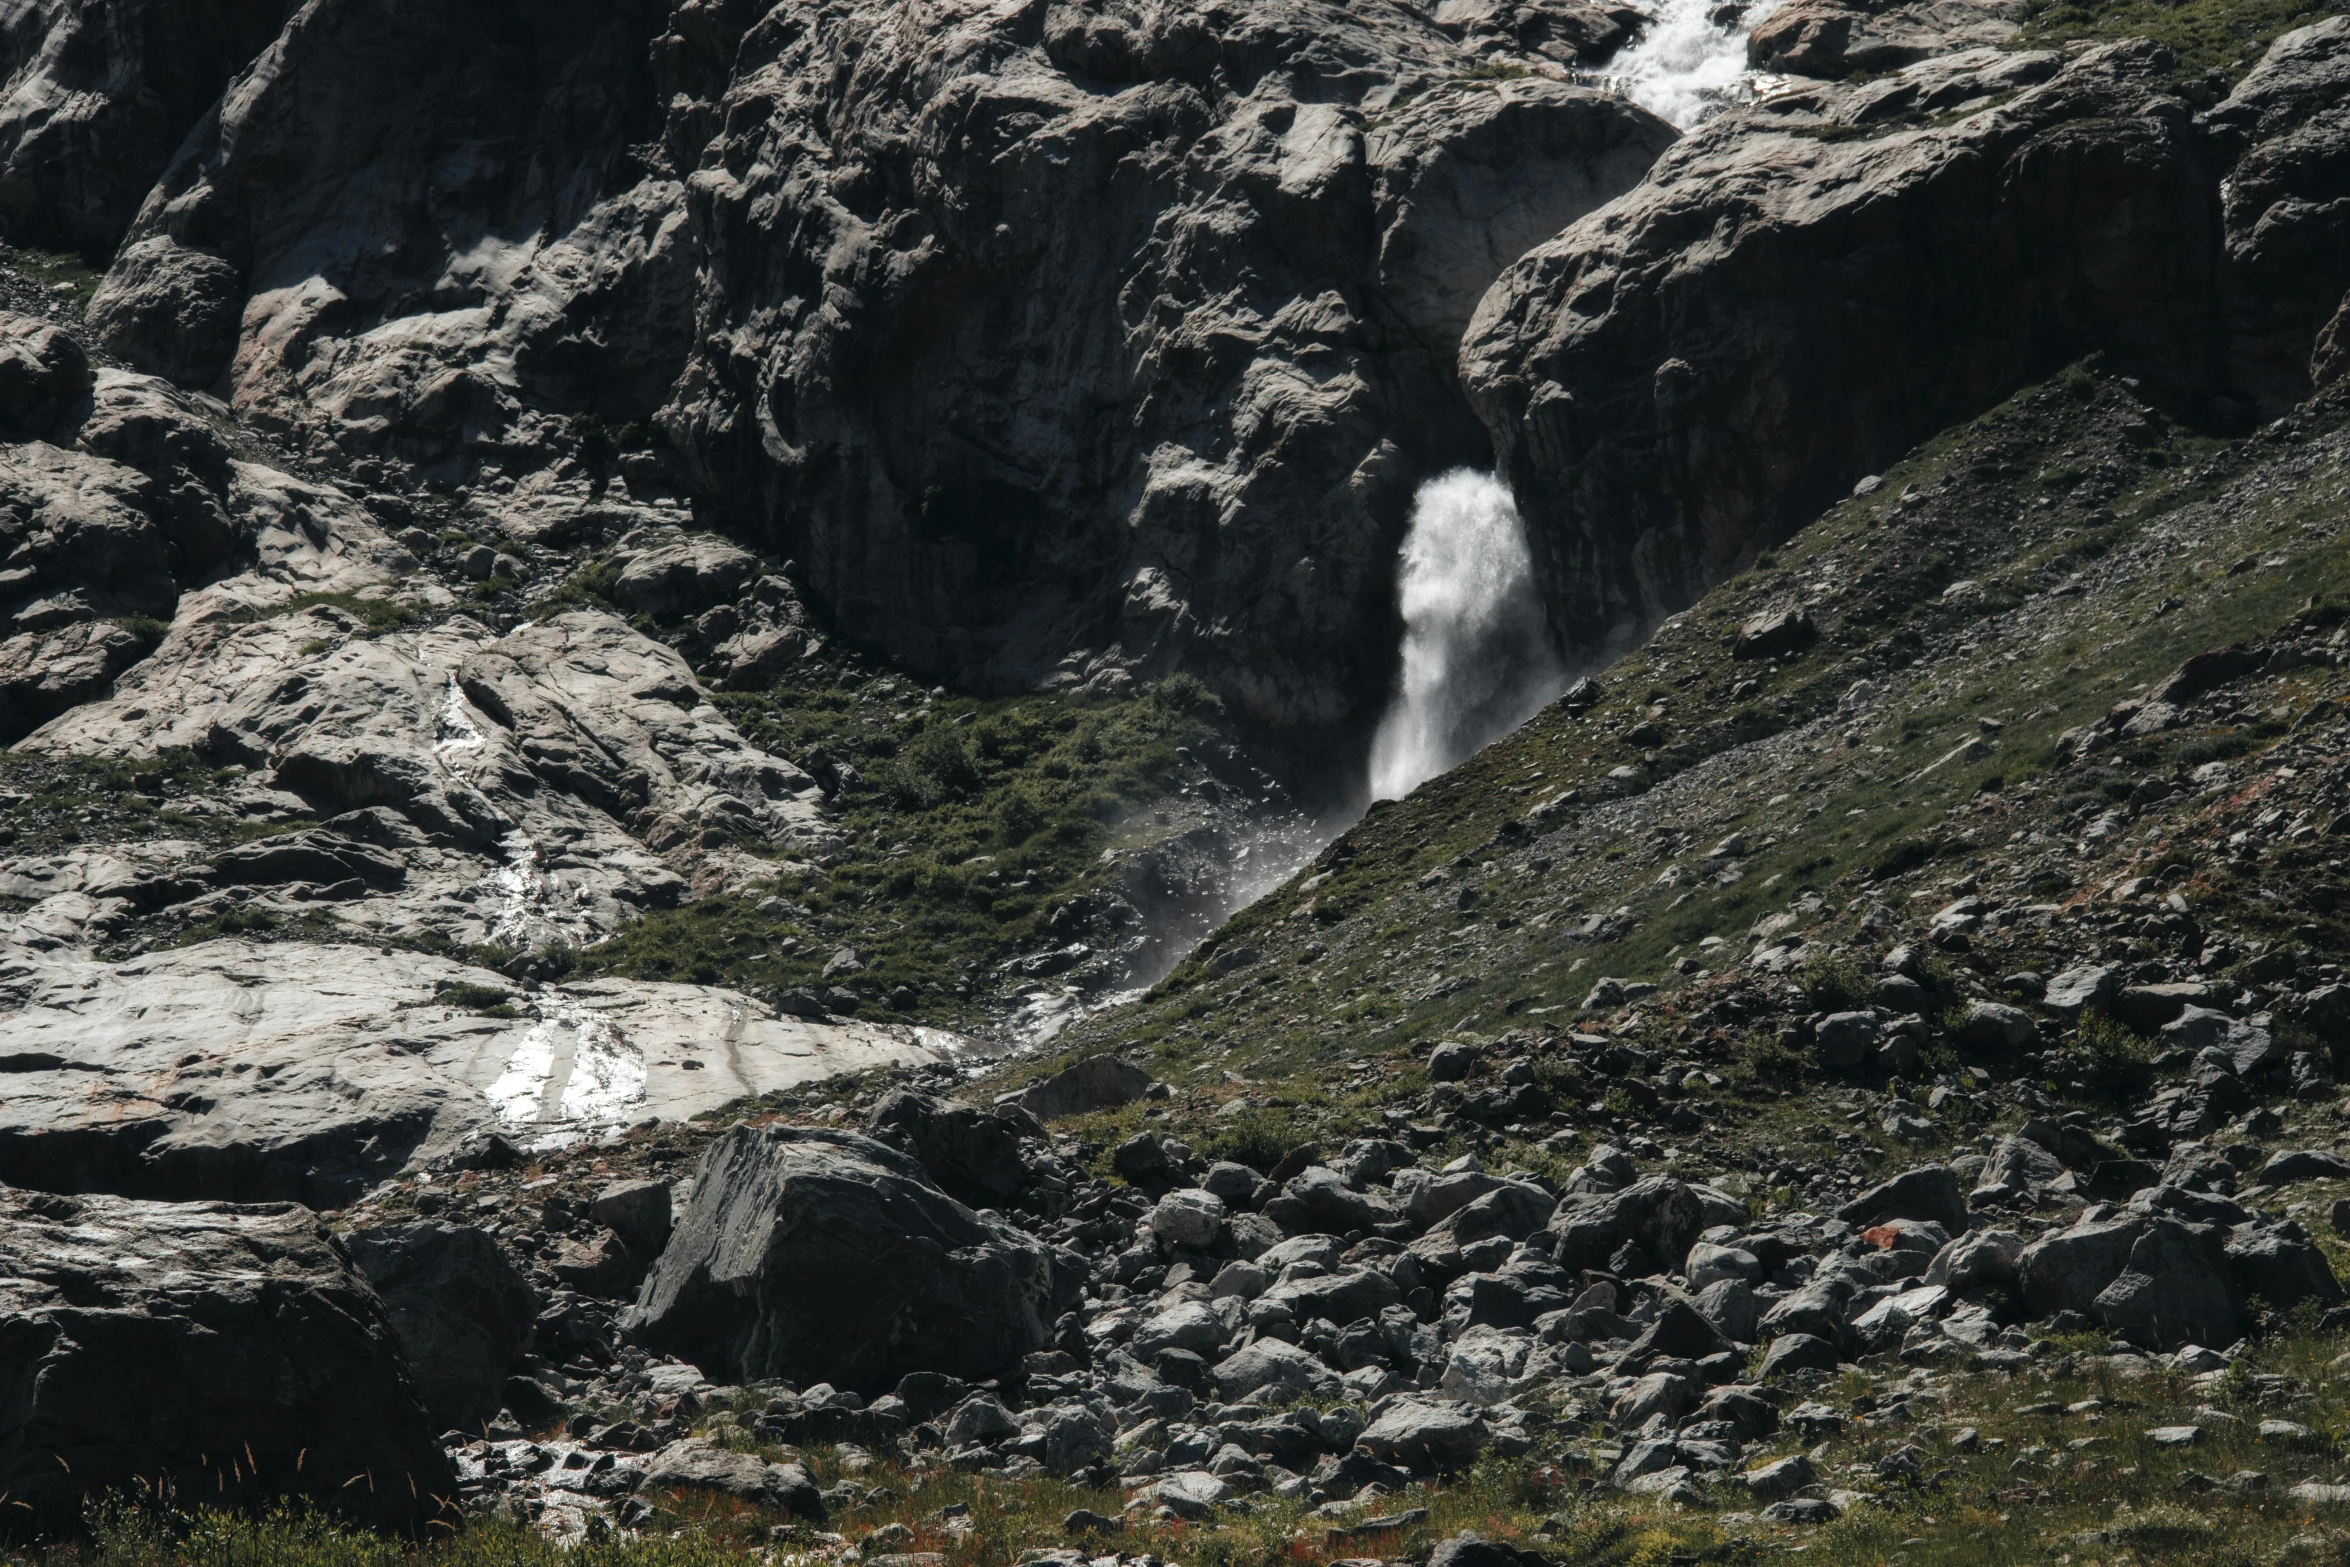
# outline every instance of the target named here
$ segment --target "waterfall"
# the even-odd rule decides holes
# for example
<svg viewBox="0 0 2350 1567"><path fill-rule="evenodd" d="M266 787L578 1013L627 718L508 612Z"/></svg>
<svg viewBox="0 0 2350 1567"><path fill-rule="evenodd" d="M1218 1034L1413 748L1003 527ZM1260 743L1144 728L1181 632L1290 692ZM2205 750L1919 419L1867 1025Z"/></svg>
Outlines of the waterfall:
<svg viewBox="0 0 2350 1567"><path fill-rule="evenodd" d="M1374 736L1368 770L1372 798L1398 798L1513 728L1558 693L1564 676L1549 641L1522 522L1508 488L1494 475L1459 468L1421 484L1400 556L1399 581L1404 632L1399 687Z"/></svg>
<svg viewBox="0 0 2350 1567"><path fill-rule="evenodd" d="M1688 130L1725 106L1750 94L1751 77L1746 64L1746 35L1775 8L1771 0L1742 9L1719 0L1662 0L1652 24L1635 43L1623 51L1604 73L1607 83L1682 130Z"/></svg>

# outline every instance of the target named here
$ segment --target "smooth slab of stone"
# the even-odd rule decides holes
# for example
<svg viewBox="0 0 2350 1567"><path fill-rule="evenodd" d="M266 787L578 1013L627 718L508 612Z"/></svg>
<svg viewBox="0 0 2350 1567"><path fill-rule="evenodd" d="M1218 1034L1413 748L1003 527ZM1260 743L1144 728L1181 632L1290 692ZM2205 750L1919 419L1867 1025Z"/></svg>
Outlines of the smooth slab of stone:
<svg viewBox="0 0 2350 1567"><path fill-rule="evenodd" d="M334 1207L385 1176L430 1162L491 1131L529 1147L557 1146L649 1118L680 1120L738 1099L845 1072L968 1057L972 1042L936 1029L794 1019L726 988L604 979L523 994L500 974L413 952L300 942L258 944L230 938L110 964L77 955L0 961L0 1058L14 1065L0 1107L0 1181L27 1187L165 1197L289 1197ZM456 984L508 991L517 1017L488 1017L434 1000Z"/></svg>

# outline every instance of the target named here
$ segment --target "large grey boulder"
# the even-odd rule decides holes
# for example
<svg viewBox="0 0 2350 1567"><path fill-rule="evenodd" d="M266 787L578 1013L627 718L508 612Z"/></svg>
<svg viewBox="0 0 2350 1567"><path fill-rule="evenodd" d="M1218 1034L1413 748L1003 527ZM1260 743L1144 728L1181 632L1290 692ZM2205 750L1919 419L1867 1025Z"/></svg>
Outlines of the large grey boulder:
<svg viewBox="0 0 2350 1567"><path fill-rule="evenodd" d="M821 1382L874 1394L918 1369L978 1380L1004 1372L1045 1343L1053 1324L1074 1302L1081 1275L1070 1262L1008 1227L992 1226L936 1187L912 1158L872 1139L844 1132L744 1125L712 1143L699 1166L692 1200L622 1326L628 1336L733 1382L778 1378L802 1385Z"/></svg>
<svg viewBox="0 0 2350 1567"><path fill-rule="evenodd" d="M804 1466L796 1462L772 1463L751 1454L728 1451L700 1438L685 1438L657 1451L645 1472L643 1485L656 1490L679 1491L702 1490L715 1492L752 1505L779 1509L798 1519L818 1524L826 1521L826 1509L820 1491Z"/></svg>
<svg viewBox="0 0 2350 1567"><path fill-rule="evenodd" d="M1130 1102L1142 1096L1150 1087L1151 1077L1143 1068L1118 1057L1104 1054L1086 1057L1010 1097L1014 1103L1041 1120L1084 1114Z"/></svg>
<svg viewBox="0 0 2350 1567"><path fill-rule="evenodd" d="M1491 1437L1483 1413L1473 1404L1409 1394L1393 1402L1357 1439L1358 1449L1378 1459L1421 1474L1454 1472L1472 1464Z"/></svg>
<svg viewBox="0 0 2350 1567"><path fill-rule="evenodd" d="M2026 1305L2036 1315L2044 1316L2063 1309L2087 1313L2100 1295L2125 1268L2146 1221L2137 1215L2125 1215L2118 1218L2075 1224L2067 1229L2050 1233L2021 1251L2017 1265L2018 1277Z"/></svg>
<svg viewBox="0 0 2350 1567"><path fill-rule="evenodd" d="M439 1513L456 1486L383 1303L308 1210L292 1205L173 1204L0 1190L0 1385L12 1390L0 1429L0 1486L42 1526L63 1532L80 1526L82 1504L114 1490L165 1484L184 1496L241 1506L296 1495L378 1525L416 1530Z"/></svg>
<svg viewBox="0 0 2350 1567"><path fill-rule="evenodd" d="M345 1247L384 1303L415 1378L420 1399L436 1430L474 1427L499 1412L504 1384L529 1340L539 1301L535 1290L509 1254L492 1236L473 1226L428 1220L356 1230L344 1237Z"/></svg>
<svg viewBox="0 0 2350 1567"><path fill-rule="evenodd" d="M2134 1241L2123 1269L2097 1295L2089 1308L2097 1319L2134 1342L2167 1352L2188 1344L2233 1344L2241 1333L2241 1293L2228 1274L2223 1235L2217 1228L2158 1216L2149 1221Z"/></svg>
<svg viewBox="0 0 2350 1567"><path fill-rule="evenodd" d="M1903 1219L1935 1224L1954 1234L1965 1229L1968 1223L1968 1210L1955 1172L1942 1164L1914 1168L1866 1190L1839 1209L1836 1218L1857 1228Z"/></svg>

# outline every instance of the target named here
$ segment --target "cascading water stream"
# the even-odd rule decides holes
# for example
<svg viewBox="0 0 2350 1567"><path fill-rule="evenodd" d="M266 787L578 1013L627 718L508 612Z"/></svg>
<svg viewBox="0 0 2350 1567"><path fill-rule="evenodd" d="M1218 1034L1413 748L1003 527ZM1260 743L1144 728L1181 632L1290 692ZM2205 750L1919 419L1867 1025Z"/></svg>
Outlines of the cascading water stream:
<svg viewBox="0 0 2350 1567"><path fill-rule="evenodd" d="M1747 34L1775 8L1777 0L1765 0L1743 8L1717 0L1662 0L1648 29L1601 73L1601 80L1680 129L1689 130L1723 108L1751 96L1758 78L1747 67Z"/></svg>
<svg viewBox="0 0 2350 1567"><path fill-rule="evenodd" d="M1398 690L1372 741L1368 784L1371 798L1398 798L1514 728L1559 692L1564 673L1550 645L1523 524L1509 490L1495 475L1462 469L1449 472L1420 486L1401 555L1402 666Z"/></svg>

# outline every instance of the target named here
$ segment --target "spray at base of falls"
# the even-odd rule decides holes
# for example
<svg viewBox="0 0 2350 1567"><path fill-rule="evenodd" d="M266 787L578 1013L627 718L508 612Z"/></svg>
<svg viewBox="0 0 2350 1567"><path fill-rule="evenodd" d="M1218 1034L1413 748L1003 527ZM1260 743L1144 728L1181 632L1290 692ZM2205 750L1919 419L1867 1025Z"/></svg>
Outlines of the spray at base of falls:
<svg viewBox="0 0 2350 1567"><path fill-rule="evenodd" d="M1495 475L1461 469L1422 484L1416 498L1401 557L1402 669L1397 693L1373 740L1368 768L1371 798L1399 798L1517 726L1561 690L1565 673L1551 647L1522 521L1508 489Z"/></svg>
<svg viewBox="0 0 2350 1567"><path fill-rule="evenodd" d="M1599 74L1601 81L1686 132L1725 107L1751 99L1763 79L1747 68L1747 35L1776 8L1777 0L1762 0L1720 21L1724 0L1662 0L1648 29Z"/></svg>
<svg viewBox="0 0 2350 1567"><path fill-rule="evenodd" d="M1367 799L1400 797L1515 728L1559 693L1566 674L1552 649L1523 524L1508 488L1494 474L1461 469L1421 484L1397 563L1403 631L1400 683L1371 745L1366 792L1338 811L1315 817L1284 800L1270 778L1261 779L1261 794L1216 820L1146 849L1129 867L1125 888L1144 920L1119 956L1106 992L1058 982L1023 993L1005 1031L1026 1047L1040 1047L1089 1014L1130 1002L1233 914L1283 883L1358 818ZM1250 948L1217 953L1217 965L1254 963Z"/></svg>

